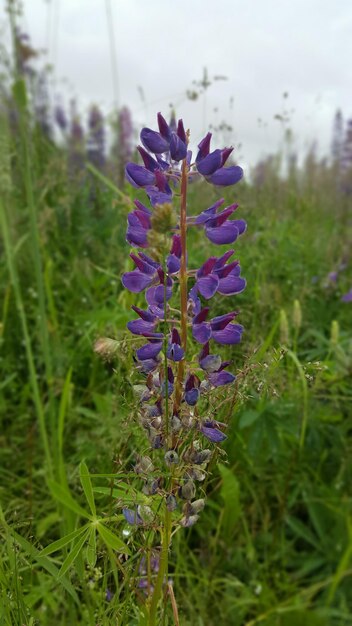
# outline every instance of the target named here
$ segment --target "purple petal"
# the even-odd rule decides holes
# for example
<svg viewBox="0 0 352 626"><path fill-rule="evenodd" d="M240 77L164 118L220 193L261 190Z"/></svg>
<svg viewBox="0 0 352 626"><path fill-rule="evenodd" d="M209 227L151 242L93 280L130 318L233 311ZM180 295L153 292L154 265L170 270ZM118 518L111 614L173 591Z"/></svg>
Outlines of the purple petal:
<svg viewBox="0 0 352 626"><path fill-rule="evenodd" d="M204 298L209 299L216 293L219 283L219 279L216 275L212 274L211 275L205 276L197 280L197 286L200 293Z"/></svg>
<svg viewBox="0 0 352 626"><path fill-rule="evenodd" d="M166 193L159 190L158 187L154 186L149 186L145 188L153 208L155 205L160 204L170 203L172 199L172 192L166 192Z"/></svg>
<svg viewBox="0 0 352 626"><path fill-rule="evenodd" d="M167 140L161 136L161 134L148 128L143 128L140 134L140 137L143 144L147 149L156 154L160 154L169 151L169 144Z"/></svg>
<svg viewBox="0 0 352 626"><path fill-rule="evenodd" d="M187 143L187 138L182 119L179 119L177 129L177 135L181 140L183 143Z"/></svg>
<svg viewBox="0 0 352 626"><path fill-rule="evenodd" d="M234 311L212 318L211 322L211 326L212 330L220 330L224 328L236 317L237 313Z"/></svg>
<svg viewBox="0 0 352 626"><path fill-rule="evenodd" d="M182 347L177 343L170 343L167 350L167 357L172 360L176 362L177 362L181 361L184 357L184 351Z"/></svg>
<svg viewBox="0 0 352 626"><path fill-rule="evenodd" d="M346 303L351 302L352 302L352 288L351 290L342 296L341 300Z"/></svg>
<svg viewBox="0 0 352 626"><path fill-rule="evenodd" d="M210 182L215 185L224 186L229 186L237 183L243 176L243 171L241 167L237 166L232 166L227 168L223 167L219 169L207 178L208 182Z"/></svg>
<svg viewBox="0 0 352 626"><path fill-rule="evenodd" d="M204 176L208 176L213 174L217 169L221 168L222 162L222 154L221 150L217 149L203 158L197 161L197 168L198 172Z"/></svg>
<svg viewBox="0 0 352 626"><path fill-rule="evenodd" d="M198 388L193 388L190 390L185 392L185 400L188 405L192 406L196 405L197 401L198 401L200 393Z"/></svg>
<svg viewBox="0 0 352 626"><path fill-rule="evenodd" d="M204 426L201 426L200 430L207 439L214 443L217 443L221 442L227 438L227 436L218 429Z"/></svg>
<svg viewBox="0 0 352 626"><path fill-rule="evenodd" d="M224 266L225 264L234 253L234 250L229 250L226 252L221 256L217 259L214 270L215 269L218 269Z"/></svg>
<svg viewBox="0 0 352 626"><path fill-rule="evenodd" d="M154 172L159 169L159 165L157 161L145 150L140 146L138 146L137 149L141 156L143 160L145 166L149 171Z"/></svg>
<svg viewBox="0 0 352 626"><path fill-rule="evenodd" d="M143 335L146 333L153 333L155 325L155 322L147 322L143 320L139 319L137 320L130 321L127 323L127 327L130 332L137 335Z"/></svg>
<svg viewBox="0 0 352 626"><path fill-rule="evenodd" d="M143 524L143 520L141 518L138 514L136 510L127 509L123 509L122 511L125 518L127 522L131 525L139 525Z"/></svg>
<svg viewBox="0 0 352 626"><path fill-rule="evenodd" d="M206 343L211 338L212 334L211 327L210 329L210 324L205 322L203 322L198 324L194 324L192 329L192 333L195 340L202 344Z"/></svg>
<svg viewBox="0 0 352 626"><path fill-rule="evenodd" d="M157 116L158 124L160 133L163 138L168 139L170 138L171 134L170 128L165 119L160 112L159 112Z"/></svg>
<svg viewBox="0 0 352 626"><path fill-rule="evenodd" d="M216 210L224 203L224 198L220 199L210 207L197 216L195 223L197 225L205 223L208 219L216 214Z"/></svg>
<svg viewBox="0 0 352 626"><path fill-rule="evenodd" d="M235 276L231 274L224 278L220 279L218 288L218 292L223 295L234 295L240 293L245 289L246 285L246 280L240 277Z"/></svg>
<svg viewBox="0 0 352 626"><path fill-rule="evenodd" d="M140 308L134 305L132 305L132 309L137 313L140 318L146 321L150 322L154 322L156 321L155 316L152 311L148 310L147 311Z"/></svg>
<svg viewBox="0 0 352 626"><path fill-rule="evenodd" d="M156 342L154 343L149 343L143 346L135 352L139 361L154 359L158 355L162 348L163 343L161 342Z"/></svg>
<svg viewBox="0 0 352 626"><path fill-rule="evenodd" d="M142 187L155 184L155 178L154 174L149 171L144 167L140 165L132 163L128 163L125 168L125 172L127 180L135 187Z"/></svg>
<svg viewBox="0 0 352 626"><path fill-rule="evenodd" d="M228 324L223 330L212 331L212 338L217 342L221 344L230 345L238 344L241 340L243 330L244 330L242 326L238 324Z"/></svg>
<svg viewBox="0 0 352 626"><path fill-rule="evenodd" d="M236 240L239 235L239 232L235 222L229 220L225 222L225 223L218 227L213 228L209 227L205 227L205 233L208 239L213 243L219 245L225 244L232 243Z"/></svg>
<svg viewBox="0 0 352 626"><path fill-rule="evenodd" d="M196 158L196 162L197 162L202 159L203 159L209 154L211 137L212 137L212 133L208 132L207 134L201 141L198 145L199 150Z"/></svg>
<svg viewBox="0 0 352 626"><path fill-rule="evenodd" d="M122 282L125 288L134 293L138 293L142 291L152 283L153 277L150 276L143 273L138 270L134 270L134 271L123 274L122 278Z"/></svg>
<svg viewBox="0 0 352 626"><path fill-rule="evenodd" d="M221 366L221 357L218 355L210 355L210 354L199 360L199 363L201 368L210 374L218 371Z"/></svg>
<svg viewBox="0 0 352 626"><path fill-rule="evenodd" d="M169 254L167 258L167 264L168 272L171 274L177 273L180 269L180 260L176 255L172 254Z"/></svg>
<svg viewBox="0 0 352 626"><path fill-rule="evenodd" d="M170 144L170 153L172 160L179 161L185 158L187 154L187 147L186 143L179 138L175 133L172 133Z"/></svg>
<svg viewBox="0 0 352 626"><path fill-rule="evenodd" d="M232 383L236 378L234 375L229 372L225 371L223 371L216 373L212 373L209 375L209 379L212 385L216 387Z"/></svg>
<svg viewBox="0 0 352 626"><path fill-rule="evenodd" d="M146 293L146 299L149 305L157 305L160 309L164 302L164 285L157 285L159 286L149 288ZM172 296L172 287L167 286L166 293L166 300L168 301Z"/></svg>

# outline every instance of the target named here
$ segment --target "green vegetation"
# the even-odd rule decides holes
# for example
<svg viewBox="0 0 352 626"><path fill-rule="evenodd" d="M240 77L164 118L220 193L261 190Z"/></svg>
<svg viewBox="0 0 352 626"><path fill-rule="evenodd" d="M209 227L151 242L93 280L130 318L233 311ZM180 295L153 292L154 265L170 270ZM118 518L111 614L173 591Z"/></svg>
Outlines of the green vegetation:
<svg viewBox="0 0 352 626"><path fill-rule="evenodd" d="M11 121L3 111L0 118L0 204L3 253L0 266L1 321L0 400L1 413L0 512L0 626L144 626L144 591L136 591L137 564L131 545L146 549L152 538L141 530L129 530L121 513L122 505L135 502L133 463L146 444L137 422L132 385L138 378L131 367L134 342L124 333L132 299L121 287L120 273L130 266L124 228L129 198L90 166L73 179L67 168L67 152L48 140L28 116L25 81L17 79L12 90L17 117ZM335 169L309 156L302 171L295 170L283 181L274 162L266 169L262 184L239 183L235 191L241 217L248 221L248 230L236 247L248 285L244 293L231 299L233 308L239 308L246 331L242 345L223 352L234 360L237 383L214 394L217 419L230 423L219 470L206 481L207 505L196 527L176 534L170 563L181 626L340 626L352 624L352 495L351 491L352 369L351 305L340 300L350 287L351 200L338 191ZM199 213L217 197L210 185L193 185L190 212ZM93 351L95 341L104 335L118 341L115 358L104 364ZM204 259L210 245L196 232L191 234L190 256L195 268ZM164 624L175 624L170 601L165 611ZM336 283L327 274L340 268Z"/></svg>

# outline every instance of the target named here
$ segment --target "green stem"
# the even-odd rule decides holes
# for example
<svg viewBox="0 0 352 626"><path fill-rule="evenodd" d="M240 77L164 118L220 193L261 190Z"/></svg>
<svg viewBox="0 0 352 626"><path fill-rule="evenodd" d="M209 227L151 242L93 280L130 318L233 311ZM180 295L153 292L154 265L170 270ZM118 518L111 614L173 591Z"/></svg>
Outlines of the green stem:
<svg viewBox="0 0 352 626"><path fill-rule="evenodd" d="M159 601L162 595L162 589L165 577L167 577L168 571L168 555L171 533L172 522L171 521L171 513L165 506L165 514L164 525L162 531L162 547L160 557L159 571L157 577L151 602L149 615L148 626L156 626L157 622L157 612Z"/></svg>
<svg viewBox="0 0 352 626"><path fill-rule="evenodd" d="M39 425L47 466L49 477L53 477L52 461L48 437L46 429L44 409L42 404L40 392L37 380L37 375L28 327L18 275L16 266L13 257L13 249L7 219L6 209L2 202L0 204L0 216L6 255L10 278L14 289L17 307L21 322L29 371L30 379Z"/></svg>

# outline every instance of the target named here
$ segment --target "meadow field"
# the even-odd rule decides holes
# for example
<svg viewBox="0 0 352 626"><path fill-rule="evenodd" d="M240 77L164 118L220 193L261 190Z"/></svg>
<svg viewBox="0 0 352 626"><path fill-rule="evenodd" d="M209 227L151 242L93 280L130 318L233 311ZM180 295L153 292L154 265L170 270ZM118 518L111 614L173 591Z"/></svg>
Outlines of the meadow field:
<svg viewBox="0 0 352 626"><path fill-rule="evenodd" d="M126 237L126 221L132 198L145 199L121 178L121 153L98 162L70 124L65 141L56 142L33 112L26 80L18 74L3 97L0 112L0 210L1 214L0 309L0 405L1 409L0 462L0 626L147 626L149 593L138 585L140 555L158 543L158 530L128 525L121 509L129 502L141 502L133 465L147 447L146 438L138 423L134 387L140 380L133 358L136 341L126 332L126 323L134 317L131 304L142 306L144 296L128 293L121 284L121 274L132 269ZM221 355L231 360L236 382L213 391L212 404L216 419L227 424L227 440L218 445L201 489L207 503L196 525L175 532L169 558L169 593L158 623L168 626L346 626L352 623L352 510L351 505L352 359L351 298L346 297L352 285L352 210L350 188L341 182L340 164L329 155L322 159L311 149L300 166L293 161L286 168L283 153L261 162L233 189L222 191L227 204L239 202L238 217L247 221L247 231L234 246L248 287L243 293L228 298L228 308L238 309L245 330L240 345L220 347ZM220 193L205 181L190 185L188 202L190 214L196 215L216 201ZM217 249L196 229L188 234L189 267L197 267ZM110 359L101 359L94 348L100 338L112 339ZM223 314L221 296L213 297L212 315Z"/></svg>

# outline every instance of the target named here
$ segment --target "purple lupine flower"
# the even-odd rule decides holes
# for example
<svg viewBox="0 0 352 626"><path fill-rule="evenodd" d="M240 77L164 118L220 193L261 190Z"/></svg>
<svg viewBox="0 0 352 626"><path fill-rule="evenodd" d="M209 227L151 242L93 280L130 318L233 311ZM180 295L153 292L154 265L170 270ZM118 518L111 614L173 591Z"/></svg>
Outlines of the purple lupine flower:
<svg viewBox="0 0 352 626"><path fill-rule="evenodd" d="M128 227L126 235L126 239L132 246L145 248L148 247L148 232L151 228L151 224L150 220L151 212L148 208L139 201L135 199L134 203L137 208L132 212L128 214Z"/></svg>
<svg viewBox="0 0 352 626"><path fill-rule="evenodd" d="M234 203L217 214L217 209L223 204L224 200L222 199L198 215L193 223L198 226L204 226L205 234L210 241L218 245L232 243L238 238L238 236L244 233L246 229L246 223L243 219L237 220L230 220L228 219L237 208L238 204Z"/></svg>
<svg viewBox="0 0 352 626"><path fill-rule="evenodd" d="M232 152L234 148L226 148L222 150L215 150L210 153L210 143L212 134L208 133L198 145L198 153L196 159L196 163L197 171L209 182L215 185L222 186L229 186L237 183L243 176L243 171L241 167L237 166L224 167L225 163Z"/></svg>
<svg viewBox="0 0 352 626"><path fill-rule="evenodd" d="M120 109L118 116L119 138L119 154L124 165L131 157L133 152L132 143L133 133L133 129L132 118L130 110L126 105Z"/></svg>
<svg viewBox="0 0 352 626"><path fill-rule="evenodd" d="M223 425L216 421L212 420L207 420L200 425L200 430L205 437L210 441L214 443L218 443L223 441L228 437L219 429L219 425Z"/></svg>
<svg viewBox="0 0 352 626"><path fill-rule="evenodd" d="M143 521L137 510L138 509L133 510L131 509L125 508L121 510L128 524L133 525L143 525Z"/></svg>
<svg viewBox="0 0 352 626"><path fill-rule="evenodd" d="M57 125L58 125L62 132L66 131L68 126L68 122L66 114L64 109L61 104L57 104L55 107L54 114L55 121Z"/></svg>
<svg viewBox="0 0 352 626"><path fill-rule="evenodd" d="M105 138L104 119L102 113L97 105L93 105L89 110L88 121L88 126L89 130L87 144L87 158L95 167L100 168L104 166L105 162Z"/></svg>
<svg viewBox="0 0 352 626"><path fill-rule="evenodd" d="M199 343L204 344L208 342L212 338L218 343L227 345L231 345L239 343L244 329L240 324L232 324L231 321L236 317L237 313L236 311L219 316L212 319L208 322L205 321L208 315L209 309L208 307L204 307L199 314L194 317L192 323L192 330L193 336Z"/></svg>
<svg viewBox="0 0 352 626"><path fill-rule="evenodd" d="M217 292L223 295L234 295L240 293L245 289L246 283L245 279L240 277L240 266L238 260L228 264L227 261L234 251L230 250L221 257L210 257L196 273L196 279L195 288L204 298L209 299Z"/></svg>
<svg viewBox="0 0 352 626"><path fill-rule="evenodd" d="M187 404L193 407L197 402L199 398L200 393L199 389L200 381L194 374L190 374L187 378L185 384L185 391L184 398Z"/></svg>
<svg viewBox="0 0 352 626"><path fill-rule="evenodd" d="M231 363L227 361L222 362L220 355L213 355L209 353L209 341L203 347L199 356L199 361L200 367L208 374L208 379L212 386L216 387L232 383L236 378L232 373L223 370Z"/></svg>
<svg viewBox="0 0 352 626"><path fill-rule="evenodd" d="M184 357L184 351L181 345L181 339L178 331L174 328L172 331L171 340L168 345L167 353L167 357L172 360L176 362L181 361Z"/></svg>

